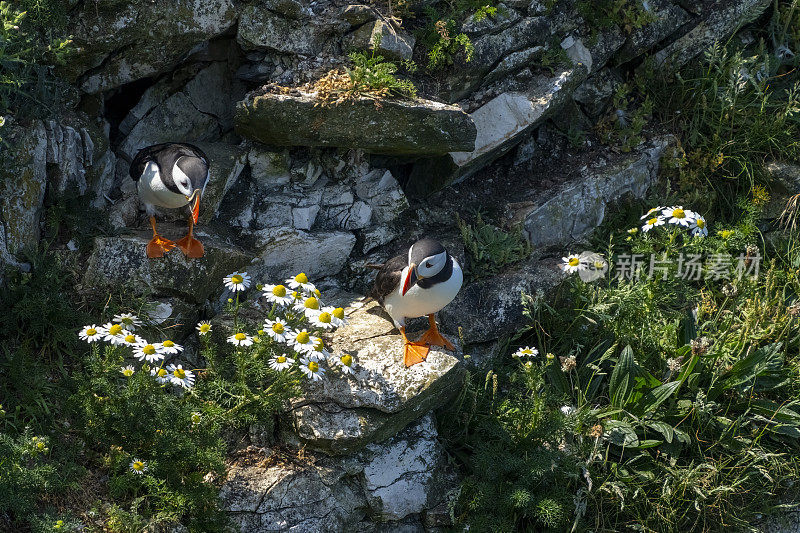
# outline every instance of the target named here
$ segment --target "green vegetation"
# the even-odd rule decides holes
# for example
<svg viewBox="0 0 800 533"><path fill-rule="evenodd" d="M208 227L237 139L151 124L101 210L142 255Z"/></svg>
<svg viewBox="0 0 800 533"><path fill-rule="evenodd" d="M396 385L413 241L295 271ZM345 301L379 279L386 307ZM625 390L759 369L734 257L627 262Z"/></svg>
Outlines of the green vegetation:
<svg viewBox="0 0 800 533"><path fill-rule="evenodd" d="M612 27L617 26L627 33L631 32L655 21L655 15L645 8L641 0L594 0L592 1L582 1L578 3L577 10L594 32Z"/></svg>
<svg viewBox="0 0 800 533"><path fill-rule="evenodd" d="M480 213L475 216L474 224L467 223L458 216L457 221L465 248L469 258L468 271L471 277L475 279L496 274L509 265L522 260L530 255L531 249L519 226L510 231L505 231L484 221Z"/></svg>
<svg viewBox="0 0 800 533"><path fill-rule="evenodd" d="M455 509L458 524L482 531L621 531L714 531L749 527L758 516L778 510L800 474L797 443L800 436L800 284L800 238L795 227L774 231L767 240L761 232L772 185L763 164L766 160L800 160L796 59L775 60L774 50L759 44L747 50L732 44L712 48L698 65L666 78L647 65L616 94L613 112L622 109L628 125L612 125L606 142L629 150L641 141L650 115L677 135L680 144L661 161L670 185L652 201L665 205L684 205L709 217L692 214L694 222L684 227L674 223L650 224L651 219L666 218L660 209L646 215L640 205L620 206L592 238L592 247L612 262L612 270L595 282L586 283L573 274L554 295L524 295L527 323L509 343L507 353L529 344L541 355L504 360L474 375L459 403L439 419L444 436L467 475ZM789 40L798 2L778 4L771 28L778 45ZM639 254L640 268L631 265L633 254ZM639 276L615 277L625 269ZM651 275L650 255L657 270Z"/></svg>
<svg viewBox="0 0 800 533"><path fill-rule="evenodd" d="M381 41L380 34L374 39L374 48L371 53L363 52L352 52L348 55L352 63L352 67L347 69L347 74L350 79L351 86L350 90L356 95L371 94L378 94L382 96L390 96L412 98L416 98L417 92L416 88L410 80L401 79L396 76L398 69L398 63L385 60L382 56L376 54L374 49L378 49ZM412 61L407 61L402 63L407 73L416 71L416 66Z"/></svg>

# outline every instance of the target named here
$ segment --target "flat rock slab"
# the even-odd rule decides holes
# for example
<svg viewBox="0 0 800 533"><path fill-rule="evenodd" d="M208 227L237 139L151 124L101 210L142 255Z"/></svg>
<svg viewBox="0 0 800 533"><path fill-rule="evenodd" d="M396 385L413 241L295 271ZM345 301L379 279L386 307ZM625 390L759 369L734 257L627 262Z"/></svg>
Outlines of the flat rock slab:
<svg viewBox="0 0 800 533"><path fill-rule="evenodd" d="M477 131L472 119L458 107L425 100L377 100L366 98L360 98L337 105L321 106L314 93L299 93L292 95L252 92L237 104L235 116L236 132L242 136L267 144L285 146L322 146L356 148L375 153L421 155L444 154L453 151L469 151L473 149Z"/></svg>
<svg viewBox="0 0 800 533"><path fill-rule="evenodd" d="M146 257L146 246L151 236L150 231L142 231L132 235L97 237L83 280L85 287L97 289L107 289L128 286L138 293L149 290L157 294L177 295L188 302L198 304L204 302L211 294L222 291L224 276L248 264L250 258L244 251L216 237L204 235L202 228L197 228L195 234L205 247L205 256L198 259L187 259L179 249L175 248L162 257L153 259ZM185 228L159 224L159 232L166 237L175 240L185 235Z"/></svg>
<svg viewBox="0 0 800 533"><path fill-rule="evenodd" d="M333 375L320 381L307 384L302 399L296 401L290 413L293 434L295 439L308 447L336 455L353 452L372 442L383 440L394 435L411 422L428 412L443 405L461 389L467 370L455 355L436 347L432 348L426 361L408 368L403 363L403 341L377 303L372 302L358 309L348 308L350 324L336 331L330 344L334 353L348 352L356 357L357 367L352 375Z"/></svg>

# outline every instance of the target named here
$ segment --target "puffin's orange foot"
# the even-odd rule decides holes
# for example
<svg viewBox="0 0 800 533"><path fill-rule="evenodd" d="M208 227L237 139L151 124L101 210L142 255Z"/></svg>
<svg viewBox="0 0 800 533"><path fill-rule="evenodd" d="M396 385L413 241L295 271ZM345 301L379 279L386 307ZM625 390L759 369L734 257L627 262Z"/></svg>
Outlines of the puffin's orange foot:
<svg viewBox="0 0 800 533"><path fill-rule="evenodd" d="M415 364L425 361L430 350L427 345L419 343L406 343L404 346L404 363L407 368Z"/></svg>
<svg viewBox="0 0 800 533"><path fill-rule="evenodd" d="M451 351L455 351L455 346L439 332L437 328L433 327L425 332L420 339L419 342L432 346L441 346Z"/></svg>
<svg viewBox="0 0 800 533"><path fill-rule="evenodd" d="M175 243L188 258L199 258L204 256L204 248L201 242L190 235L187 235Z"/></svg>
<svg viewBox="0 0 800 533"><path fill-rule="evenodd" d="M175 243L156 234L152 238L147 245L146 252L147 257L154 258L163 257L164 254L175 247Z"/></svg>

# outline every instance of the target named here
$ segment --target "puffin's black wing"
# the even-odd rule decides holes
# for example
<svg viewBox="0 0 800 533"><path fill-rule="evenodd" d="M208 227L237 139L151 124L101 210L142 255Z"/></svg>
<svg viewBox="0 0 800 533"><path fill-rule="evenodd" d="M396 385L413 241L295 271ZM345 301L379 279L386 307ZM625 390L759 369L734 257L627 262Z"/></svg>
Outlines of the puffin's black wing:
<svg viewBox="0 0 800 533"><path fill-rule="evenodd" d="M208 165L208 159L205 153L201 149L194 145L187 143L162 143L143 148L137 153L132 162L129 169L129 174L134 181L138 181L142 175L146 166L149 162L154 161L158 164L162 173L169 174L167 179L171 179L171 172L175 162L181 157L190 156L201 158L207 167Z"/></svg>
<svg viewBox="0 0 800 533"><path fill-rule="evenodd" d="M403 270L407 265L407 255L399 255L392 258L382 265L375 279L373 287L369 296L383 305L384 298L391 293L396 290L401 282L401 275Z"/></svg>

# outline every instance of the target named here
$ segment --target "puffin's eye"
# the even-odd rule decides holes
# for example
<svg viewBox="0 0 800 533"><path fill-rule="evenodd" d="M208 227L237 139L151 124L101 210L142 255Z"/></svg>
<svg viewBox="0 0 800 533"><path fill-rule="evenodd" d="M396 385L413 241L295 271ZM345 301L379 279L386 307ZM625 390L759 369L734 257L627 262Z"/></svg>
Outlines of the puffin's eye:
<svg viewBox="0 0 800 533"><path fill-rule="evenodd" d="M430 261L427 261L425 265L426 268L432 268L433 265L432 264Z"/></svg>

